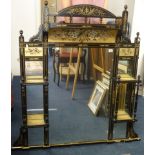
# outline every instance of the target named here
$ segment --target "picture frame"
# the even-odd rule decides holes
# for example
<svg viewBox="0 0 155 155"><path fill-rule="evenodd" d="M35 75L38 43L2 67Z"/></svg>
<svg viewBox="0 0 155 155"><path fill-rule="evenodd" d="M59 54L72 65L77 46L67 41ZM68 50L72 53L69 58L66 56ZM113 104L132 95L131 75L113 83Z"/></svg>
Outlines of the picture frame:
<svg viewBox="0 0 155 155"><path fill-rule="evenodd" d="M106 73L107 74L103 73L102 74L102 81L101 82L108 87L109 90L110 80L110 75L109 75Z"/></svg>
<svg viewBox="0 0 155 155"><path fill-rule="evenodd" d="M97 81L95 85L91 96L89 100L88 105L89 109L91 110L94 115L97 115L100 108L102 104L104 98L106 94L106 89L107 91L106 85L105 87L101 81Z"/></svg>

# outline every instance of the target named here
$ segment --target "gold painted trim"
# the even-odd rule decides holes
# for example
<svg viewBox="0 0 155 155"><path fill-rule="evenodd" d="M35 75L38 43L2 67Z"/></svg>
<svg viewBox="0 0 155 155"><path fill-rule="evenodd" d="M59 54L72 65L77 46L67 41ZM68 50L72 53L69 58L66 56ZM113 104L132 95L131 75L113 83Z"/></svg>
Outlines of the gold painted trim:
<svg viewBox="0 0 155 155"><path fill-rule="evenodd" d="M120 48L119 52L119 56L134 56L135 54L135 48Z"/></svg>
<svg viewBox="0 0 155 155"><path fill-rule="evenodd" d="M74 142L66 143L54 144L50 144L46 146L44 145L32 145L27 147L21 146L14 146L13 145L12 150L22 149L24 150L28 149L43 148L59 147L67 147L72 146L83 145L87 145L100 144L105 143L105 144L109 143L113 143L126 142L137 141L142 140L138 137L136 138L123 138L117 139L107 140L101 139L103 140L86 141L82 141Z"/></svg>

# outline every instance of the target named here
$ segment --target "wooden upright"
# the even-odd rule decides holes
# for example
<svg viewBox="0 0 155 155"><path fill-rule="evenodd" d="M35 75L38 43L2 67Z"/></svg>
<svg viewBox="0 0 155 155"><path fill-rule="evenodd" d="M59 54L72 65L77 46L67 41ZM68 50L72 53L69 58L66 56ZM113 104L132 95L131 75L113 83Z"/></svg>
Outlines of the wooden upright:
<svg viewBox="0 0 155 155"><path fill-rule="evenodd" d="M126 138L136 138L139 136L134 132L133 125L136 119L138 93L140 81L140 77L139 75L137 79L137 69L139 53L139 47L140 43L139 34L138 32L134 43L129 43L127 44L123 43L117 44L114 50L113 63L113 69L111 75L110 87L109 96L109 105L110 109L109 118L109 125L108 138L109 140L113 139L113 134L114 124L117 123L125 122L127 124L126 129ZM122 61L126 64L127 68L123 73L121 72L118 67L121 60Z"/></svg>
<svg viewBox="0 0 155 155"><path fill-rule="evenodd" d="M49 131L48 100L48 32L47 34L48 28L48 7L46 11L45 9L45 14L42 37L42 42L37 43L29 42L25 42L24 39L23 33L22 29L20 32L19 41L19 47L20 63L20 67L21 87L21 94L22 114L22 124L19 137L15 143L14 146L19 146L27 147L29 146L28 135L28 129L31 128L36 128L43 127L44 129L44 146L48 146L49 144ZM27 104L28 106L27 99L27 87L34 86L38 87L36 86L39 85L43 87L43 109L42 113L34 113L36 112L28 113L27 110ZM42 72L40 76L35 73L28 75L26 69L26 62L41 62L42 66ZM45 6L46 7L47 6L47 2L46 1Z"/></svg>

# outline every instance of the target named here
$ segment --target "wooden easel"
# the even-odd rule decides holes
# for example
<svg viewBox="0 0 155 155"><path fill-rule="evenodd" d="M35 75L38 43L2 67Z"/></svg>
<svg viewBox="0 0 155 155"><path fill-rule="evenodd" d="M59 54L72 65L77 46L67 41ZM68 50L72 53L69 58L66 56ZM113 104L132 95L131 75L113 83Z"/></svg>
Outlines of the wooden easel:
<svg viewBox="0 0 155 155"><path fill-rule="evenodd" d="M73 48L71 48L70 57L68 71L66 83L66 89L68 89L69 83L70 73L71 69L73 71L75 75L74 80L72 92L72 100L74 97L75 91L77 82L79 69L80 65L80 60L82 52L82 48L79 48L78 50L78 54L77 63L76 67L74 67L72 62Z"/></svg>
<svg viewBox="0 0 155 155"><path fill-rule="evenodd" d="M99 72L104 73L105 71L105 60L104 62L105 58L105 54L102 47L101 49L100 47L99 52L99 53L101 57L101 66L99 66L95 60L95 57L94 52L96 52L98 51L94 51L92 48L91 51L92 62L93 66L92 64L93 68L93 77L96 82L97 77L96 76L98 70Z"/></svg>
<svg viewBox="0 0 155 155"><path fill-rule="evenodd" d="M82 52L82 48L79 48L78 53L77 63L76 67L74 67L72 62L73 48L72 48L70 53L70 57L68 70L66 84L66 88L67 90L69 85L70 71L73 71L75 75L74 80L72 92L72 100L74 97L75 91L77 82L79 69L80 65L80 60ZM94 79L96 80L96 70L102 73L104 73L105 69L105 65L104 61L105 57L104 52L102 47L100 50L99 48L99 50L101 57L101 65L103 66L99 66L95 61L94 58L94 54L92 50L91 51L92 58L93 70Z"/></svg>

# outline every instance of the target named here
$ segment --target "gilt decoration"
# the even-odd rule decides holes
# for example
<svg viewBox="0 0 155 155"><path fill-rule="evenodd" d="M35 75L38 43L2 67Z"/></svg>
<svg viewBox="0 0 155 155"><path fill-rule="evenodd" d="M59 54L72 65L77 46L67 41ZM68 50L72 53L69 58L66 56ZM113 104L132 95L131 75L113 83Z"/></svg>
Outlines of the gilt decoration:
<svg viewBox="0 0 155 155"><path fill-rule="evenodd" d="M119 56L134 56L135 54L135 48L120 48L119 52Z"/></svg>
<svg viewBox="0 0 155 155"><path fill-rule="evenodd" d="M59 10L58 16L63 16L78 17L91 17L106 18L116 18L116 16L107 10L103 8L97 6L85 4L79 4L81 5L76 5L69 7L66 8L60 11Z"/></svg>
<svg viewBox="0 0 155 155"><path fill-rule="evenodd" d="M66 42L83 43L115 43L116 40L117 30L111 30L95 29L89 28L91 29L78 28L80 29L74 28L70 28L72 29L67 28L63 29L59 28L54 28L49 30L49 35L48 42L62 42L66 43Z"/></svg>
<svg viewBox="0 0 155 155"><path fill-rule="evenodd" d="M39 56L43 56L43 49L40 47L29 47L25 48L25 56L27 57L32 56L30 57L35 56L33 57Z"/></svg>

